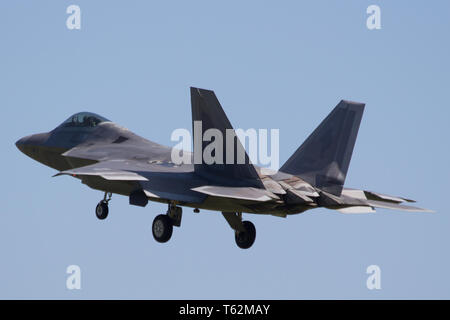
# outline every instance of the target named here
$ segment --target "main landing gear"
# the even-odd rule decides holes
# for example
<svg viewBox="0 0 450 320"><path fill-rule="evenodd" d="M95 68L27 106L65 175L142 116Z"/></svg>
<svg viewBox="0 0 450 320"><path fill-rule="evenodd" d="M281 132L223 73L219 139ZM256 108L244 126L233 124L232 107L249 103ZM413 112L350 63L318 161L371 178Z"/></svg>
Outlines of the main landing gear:
<svg viewBox="0 0 450 320"><path fill-rule="evenodd" d="M112 193L110 192L105 192L104 199L97 204L95 211L96 217L101 220L103 220L107 218L109 211L108 204L111 199L112 195Z"/></svg>
<svg viewBox="0 0 450 320"><path fill-rule="evenodd" d="M173 226L179 227L181 226L182 212L182 208L177 206L173 203L169 203L166 214L161 214L155 217L152 226L152 233L155 240L160 243L164 243L170 240L173 233ZM254 225L251 221L242 221L242 213L238 212L221 212L230 226L234 230L235 236L235 241L238 247L242 249L248 249L253 245L256 238L256 230ZM112 194L111 192L105 192L104 199L99 202L96 208L95 213L98 219L103 220L107 218L109 211L108 204L111 200ZM197 208L194 212L199 211Z"/></svg>
<svg viewBox="0 0 450 320"><path fill-rule="evenodd" d="M253 223L249 221L242 221L242 213L228 212L221 212L229 224L231 228L235 231L235 241L238 247L242 249L246 249L250 248L253 244L256 238L256 231L255 227Z"/></svg>
<svg viewBox="0 0 450 320"><path fill-rule="evenodd" d="M177 206L173 204L168 204L168 210L166 214L161 214L155 217L152 226L152 231L154 239L158 242L163 243L169 241L172 235L173 231L173 226L180 227L181 223L182 213L182 208Z"/></svg>
<svg viewBox="0 0 450 320"><path fill-rule="evenodd" d="M247 249L251 247L253 244L256 238L256 229L253 223L249 221L242 221L245 231L235 231L235 241L239 248L243 249Z"/></svg>

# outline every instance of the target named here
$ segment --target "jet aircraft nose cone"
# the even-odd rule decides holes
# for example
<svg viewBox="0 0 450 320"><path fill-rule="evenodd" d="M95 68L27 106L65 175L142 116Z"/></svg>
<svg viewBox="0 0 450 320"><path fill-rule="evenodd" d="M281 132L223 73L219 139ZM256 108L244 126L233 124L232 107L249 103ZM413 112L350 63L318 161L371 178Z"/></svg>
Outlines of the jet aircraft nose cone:
<svg viewBox="0 0 450 320"><path fill-rule="evenodd" d="M45 144L49 137L49 133L38 133L40 134L35 134L24 137L20 139L15 143L18 149L22 152L30 156L30 152L37 149Z"/></svg>
<svg viewBox="0 0 450 320"><path fill-rule="evenodd" d="M15 144L18 149L23 152L25 147L28 143L27 143L30 136L27 136L22 138L18 140L17 140Z"/></svg>

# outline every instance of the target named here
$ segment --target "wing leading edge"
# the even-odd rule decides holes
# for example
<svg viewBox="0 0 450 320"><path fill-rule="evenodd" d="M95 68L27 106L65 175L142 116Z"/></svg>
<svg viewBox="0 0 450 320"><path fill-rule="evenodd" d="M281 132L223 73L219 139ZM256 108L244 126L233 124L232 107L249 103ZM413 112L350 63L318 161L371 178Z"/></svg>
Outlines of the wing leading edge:
<svg viewBox="0 0 450 320"><path fill-rule="evenodd" d="M102 178L106 180L115 181L148 181L147 178L135 172L126 169L125 160L123 163L124 165L122 170L117 165L113 165L113 161L107 161L101 162L95 164L63 171L60 172L53 176L69 175L74 177L93 176L97 176Z"/></svg>

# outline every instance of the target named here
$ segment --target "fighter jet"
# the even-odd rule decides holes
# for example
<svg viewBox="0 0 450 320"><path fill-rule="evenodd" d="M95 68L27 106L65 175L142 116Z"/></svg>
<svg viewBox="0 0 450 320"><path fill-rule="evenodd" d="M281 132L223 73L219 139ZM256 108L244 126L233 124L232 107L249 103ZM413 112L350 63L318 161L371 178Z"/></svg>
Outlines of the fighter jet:
<svg viewBox="0 0 450 320"><path fill-rule="evenodd" d="M428 210L402 204L415 201L403 197L393 196L371 191L345 188L344 184L364 109L366 104L342 100L337 105L278 171L270 173L252 164L236 134L226 135L234 130L213 91L190 87L193 130L200 130L203 136L210 128L223 135L224 139L233 139L234 146L232 150L224 143L221 150L224 157L231 161L211 163L202 159L188 163L175 163L172 158L173 149L142 138L125 128L97 114L85 112L75 114L51 131L25 137L16 142L16 146L25 154L33 159L59 171L55 176L68 175L80 180L89 187L104 192L104 197L97 205L95 211L97 218L102 220L107 217L112 193L128 197L131 205L144 207L151 201L164 203L168 205L167 213L155 216L152 226L152 232L156 241L163 243L172 238L173 226L181 227L182 207L190 207L197 213L200 209L220 211L234 232L236 245L245 250L252 246L256 237L256 229L252 222L243 220L242 213L260 214L284 217L305 212L310 209L322 207L346 213L365 213L374 212L376 207L416 212ZM193 149L203 151L209 146L208 141L195 139ZM243 155L244 161L238 161L239 154ZM201 123L199 127L194 128L194 123ZM195 156L189 153L190 160Z"/></svg>

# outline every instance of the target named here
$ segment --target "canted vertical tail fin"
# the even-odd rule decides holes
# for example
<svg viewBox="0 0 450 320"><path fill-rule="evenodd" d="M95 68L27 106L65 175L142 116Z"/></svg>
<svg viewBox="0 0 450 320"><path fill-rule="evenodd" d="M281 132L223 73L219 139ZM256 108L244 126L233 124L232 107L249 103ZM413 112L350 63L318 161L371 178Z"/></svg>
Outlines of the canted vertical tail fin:
<svg viewBox="0 0 450 320"><path fill-rule="evenodd" d="M366 104L342 100L286 162L281 168L280 171L298 176L312 185L322 190L338 196L341 194L350 162L356 139L363 113Z"/></svg>
<svg viewBox="0 0 450 320"><path fill-rule="evenodd" d="M190 87L191 95L192 118L194 141L194 172L216 184L234 186L264 188L255 168L251 163L248 156L233 129L216 96L214 91ZM206 157L213 155L213 162Z"/></svg>

